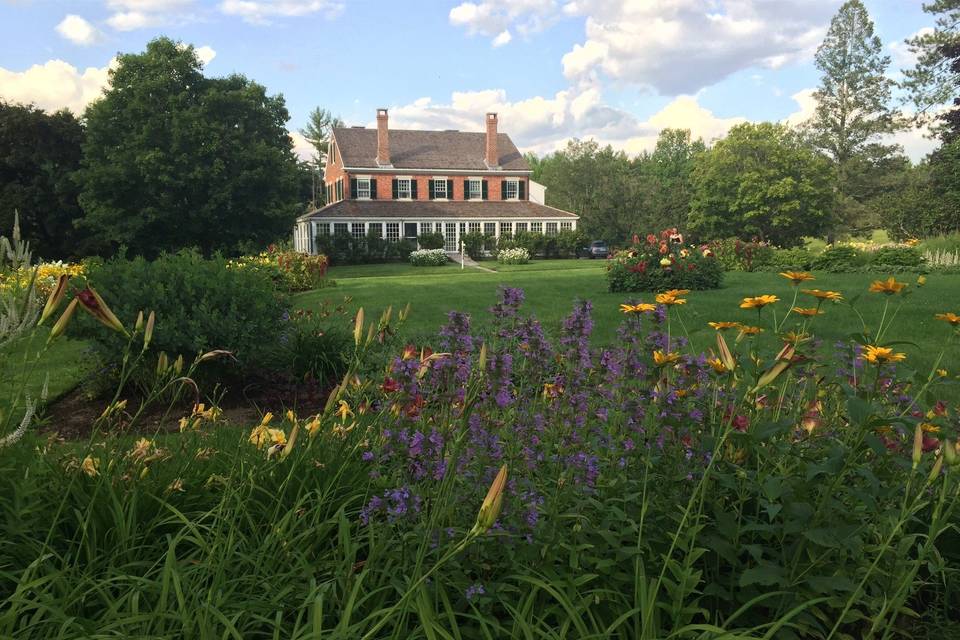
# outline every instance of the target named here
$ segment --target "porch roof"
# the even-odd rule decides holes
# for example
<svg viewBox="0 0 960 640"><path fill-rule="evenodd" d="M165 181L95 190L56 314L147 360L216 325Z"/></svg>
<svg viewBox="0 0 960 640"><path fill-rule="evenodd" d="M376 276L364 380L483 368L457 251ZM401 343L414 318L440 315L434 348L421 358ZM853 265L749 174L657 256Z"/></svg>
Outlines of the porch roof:
<svg viewBox="0 0 960 640"><path fill-rule="evenodd" d="M529 201L456 201L352 200L342 200L299 216L298 221L352 218L369 220L378 219L460 219L467 220L502 219L555 220L559 219L576 220L579 216L570 212Z"/></svg>

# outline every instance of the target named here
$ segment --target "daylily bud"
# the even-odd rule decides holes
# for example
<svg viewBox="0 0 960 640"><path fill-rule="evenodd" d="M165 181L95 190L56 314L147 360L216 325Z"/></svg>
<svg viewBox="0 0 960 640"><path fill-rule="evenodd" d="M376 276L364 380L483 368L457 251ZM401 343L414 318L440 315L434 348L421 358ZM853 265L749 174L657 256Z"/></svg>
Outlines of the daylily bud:
<svg viewBox="0 0 960 640"><path fill-rule="evenodd" d="M174 371L178 374L182 372L184 361L182 354L177 357L173 365Z"/></svg>
<svg viewBox="0 0 960 640"><path fill-rule="evenodd" d="M916 469L922 457L923 443L923 431L921 425L917 424L915 431L915 433L912 454L912 469Z"/></svg>
<svg viewBox="0 0 960 640"><path fill-rule="evenodd" d="M299 429L299 424L296 424L293 428L290 434L289 438L280 455L280 459L283 460L287 458L292 451L296 440Z"/></svg>
<svg viewBox="0 0 960 640"><path fill-rule="evenodd" d="M340 386L335 386L330 392L326 401L323 414L327 415L333 406L339 394Z"/></svg>
<svg viewBox="0 0 960 640"><path fill-rule="evenodd" d="M960 461L957 453L956 444L948 439L944 439L943 450L946 463L951 467L956 466Z"/></svg>
<svg viewBox="0 0 960 640"><path fill-rule="evenodd" d="M722 334L718 331L716 334L719 356L719 357L725 368L729 371L733 371L736 366L736 361L725 340Z"/></svg>
<svg viewBox="0 0 960 640"><path fill-rule="evenodd" d="M778 355L776 361L765 373L761 375L756 386L753 391L755 392L761 388L771 383L791 365L793 357L795 353L795 347L792 345L786 345Z"/></svg>
<svg viewBox="0 0 960 640"><path fill-rule="evenodd" d="M66 293L69 276L63 273L59 278L57 284L50 293L43 310L38 324L43 324L59 307Z"/></svg>
<svg viewBox="0 0 960 640"><path fill-rule="evenodd" d="M355 345L359 346L360 344L362 334L362 330L364 323L364 311L362 306L358 311L355 318L354 335Z"/></svg>
<svg viewBox="0 0 960 640"><path fill-rule="evenodd" d="M372 342L375 334L376 328L373 324L370 324L369 327L365 343L365 345L370 345Z"/></svg>
<svg viewBox="0 0 960 640"><path fill-rule="evenodd" d="M928 482L933 482L939 475L942 469L944 458L943 454L937 456L937 458L934 464L928 477Z"/></svg>
<svg viewBox="0 0 960 640"><path fill-rule="evenodd" d="M168 356L165 352L161 352L158 358L157 365L157 375L163 375L167 370L169 366Z"/></svg>
<svg viewBox="0 0 960 640"><path fill-rule="evenodd" d="M64 333L79 302L77 298L74 298L68 305L53 327L48 338L48 342L55 339Z"/></svg>
<svg viewBox="0 0 960 640"><path fill-rule="evenodd" d="M480 372L486 371L485 370L487 359L487 346L485 342L481 346L478 363Z"/></svg>
<svg viewBox="0 0 960 640"><path fill-rule="evenodd" d="M389 305L384 311L381 316L380 322L380 326L384 326L388 325L391 319L392 315L392 305Z"/></svg>
<svg viewBox="0 0 960 640"><path fill-rule="evenodd" d="M113 312L111 311L102 298L93 288L88 285L87 288L77 294L77 296L86 311L104 325L121 333L127 333L122 324Z"/></svg>
<svg viewBox="0 0 960 640"><path fill-rule="evenodd" d="M507 466L503 464L489 489L479 511L473 531L477 533L484 533L492 527L499 515L502 505L502 496L507 478Z"/></svg>
<svg viewBox="0 0 960 640"><path fill-rule="evenodd" d="M217 349L219 350L213 350L205 353L198 358L198 363L203 362L221 357L228 356L233 358L233 353L227 350Z"/></svg>
<svg viewBox="0 0 960 640"><path fill-rule="evenodd" d="M151 311L148 317L145 330L144 337L143 350L147 349L152 339L155 323L155 312Z"/></svg>
<svg viewBox="0 0 960 640"><path fill-rule="evenodd" d="M135 322L135 331L138 332L143 328L144 322L144 315L142 310L139 310L137 318Z"/></svg>
<svg viewBox="0 0 960 640"><path fill-rule="evenodd" d="M398 319L400 322L404 322L408 316L410 311L411 307L410 303L408 302L404 309L400 311L398 315Z"/></svg>

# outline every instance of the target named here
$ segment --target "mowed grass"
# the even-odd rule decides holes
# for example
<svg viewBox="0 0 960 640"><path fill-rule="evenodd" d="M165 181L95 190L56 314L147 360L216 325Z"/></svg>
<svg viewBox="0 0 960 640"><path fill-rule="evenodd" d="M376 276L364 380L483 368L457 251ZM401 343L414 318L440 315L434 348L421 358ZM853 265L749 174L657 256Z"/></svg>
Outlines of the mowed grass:
<svg viewBox="0 0 960 640"><path fill-rule="evenodd" d="M526 293L525 310L539 318L548 332L558 332L575 299L587 299L593 303L595 324L594 343L599 346L615 344L617 326L624 320L618 305L631 300L652 300L653 295L608 293L603 260L534 261L519 268L491 273L457 267L415 268L404 265L378 265L332 268L329 275L337 281L337 287L300 294L296 303L303 308L315 308L324 300L340 303L345 295L353 297L352 305L364 307L369 317L379 314L389 304L397 311L409 302L413 311L404 332L414 340L432 340L451 309L471 313L475 327L481 329L489 324L488 308L496 302L499 286L521 287ZM915 288L916 275L900 274L897 279L910 283L910 296L889 298L888 320L903 300L883 341L908 341L897 348L908 353L908 364L926 374L944 347L948 349L941 364L952 373L959 373L960 343L947 344L952 329L946 323L934 319L934 314L949 311L960 313L960 275L929 275L925 287ZM689 335L694 350L708 350L714 343L714 333L707 322L726 320L757 324L757 312L738 308L742 297L773 293L782 300L773 307L779 317L788 310L795 291L788 281L774 273L726 273L722 289L691 293L672 327L674 334ZM824 313L813 322L813 333L829 344L864 330L857 312L861 314L870 330L877 330L887 296L866 292L871 282L888 274L843 274L815 273L816 280L803 287L837 290L845 296L846 303L824 305ZM774 348L776 342L769 328L771 310L764 310L761 324L767 328L762 340ZM815 306L813 298L800 294L797 306ZM785 326L793 328L795 316Z"/></svg>
<svg viewBox="0 0 960 640"><path fill-rule="evenodd" d="M34 367L29 366L37 352L43 349L48 333L42 328L33 339L25 338L13 343L0 352L0 377L3 381L3 388L0 392L0 411L7 412L13 397L23 390L34 400L40 399L45 385L48 401L55 399L73 389L89 371L89 358L84 357L84 353L91 346L85 341L62 337L52 343L39 363ZM22 408L18 415L22 415Z"/></svg>

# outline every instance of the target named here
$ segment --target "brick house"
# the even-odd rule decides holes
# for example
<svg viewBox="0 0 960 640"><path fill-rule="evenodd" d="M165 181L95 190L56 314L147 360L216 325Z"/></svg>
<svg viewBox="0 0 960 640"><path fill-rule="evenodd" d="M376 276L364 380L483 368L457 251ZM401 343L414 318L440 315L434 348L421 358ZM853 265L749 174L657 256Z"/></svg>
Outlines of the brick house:
<svg viewBox="0 0 960 640"><path fill-rule="evenodd" d="M327 205L298 217L294 230L294 249L306 253L316 253L316 237L344 232L361 239L371 232L394 242L404 238L415 241L421 233L442 232L447 252L457 252L461 236L469 232L481 232L494 237L525 231L550 235L577 228L579 215L544 205L545 187L530 180L531 169L508 135L498 132L497 113L486 113L486 132L430 131L389 129L387 109L377 109L377 130L360 127L333 128L323 182Z"/></svg>

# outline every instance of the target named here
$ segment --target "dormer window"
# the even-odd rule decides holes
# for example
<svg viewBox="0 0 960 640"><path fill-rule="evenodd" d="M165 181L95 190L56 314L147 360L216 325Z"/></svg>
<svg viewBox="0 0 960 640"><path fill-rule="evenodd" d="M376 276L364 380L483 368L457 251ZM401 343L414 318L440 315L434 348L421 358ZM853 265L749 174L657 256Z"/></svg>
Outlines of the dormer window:
<svg viewBox="0 0 960 640"><path fill-rule="evenodd" d="M519 180L515 179L508 179L503 181L503 199L507 200L518 199L519 197Z"/></svg>

